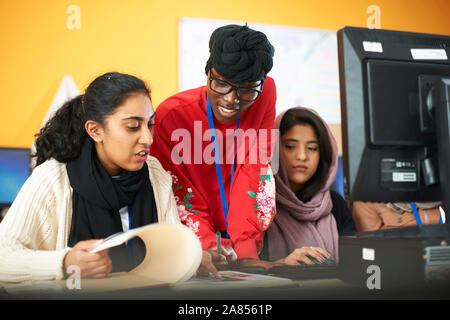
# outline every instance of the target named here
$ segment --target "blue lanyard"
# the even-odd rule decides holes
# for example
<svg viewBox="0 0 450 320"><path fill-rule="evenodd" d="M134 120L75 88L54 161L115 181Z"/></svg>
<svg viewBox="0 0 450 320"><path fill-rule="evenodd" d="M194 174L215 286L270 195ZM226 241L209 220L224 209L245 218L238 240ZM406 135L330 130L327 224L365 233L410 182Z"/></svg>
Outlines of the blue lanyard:
<svg viewBox="0 0 450 320"><path fill-rule="evenodd" d="M412 201L410 204L414 214L414 216L418 226L422 226L422 224L420 216L416 206ZM443 224L442 217L440 214L439 224Z"/></svg>
<svg viewBox="0 0 450 320"><path fill-rule="evenodd" d="M207 114L209 127L211 132L214 151L215 164L217 179L219 184L221 200L223 210L225 219L226 227L228 229L227 217L228 213L228 207L225 193L224 186L223 178L221 170L219 155L215 134L213 117L212 110L210 103L207 97ZM235 154L233 155L233 160L231 176L230 187L233 179L234 173L235 158ZM237 120L234 139L236 140L237 132L238 126L239 128L240 117L238 117ZM234 144L234 154L235 153L235 146Z"/></svg>
<svg viewBox="0 0 450 320"><path fill-rule="evenodd" d="M128 256L130 264L132 264L133 259L132 256L132 241L131 239L127 241L127 246ZM131 225L131 206L128 206L128 220L129 224L128 226L128 230L131 230L132 226Z"/></svg>

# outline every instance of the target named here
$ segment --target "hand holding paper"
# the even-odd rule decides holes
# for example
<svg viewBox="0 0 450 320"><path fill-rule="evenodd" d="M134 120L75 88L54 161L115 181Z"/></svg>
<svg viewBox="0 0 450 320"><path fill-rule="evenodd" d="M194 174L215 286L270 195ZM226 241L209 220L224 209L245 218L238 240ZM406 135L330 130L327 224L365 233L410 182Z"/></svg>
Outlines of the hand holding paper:
<svg viewBox="0 0 450 320"><path fill-rule="evenodd" d="M95 247L90 247L88 253L91 254L98 254L107 253L107 249L121 244L129 240L134 237L139 236L145 244L146 254L144 259L139 266L127 273L116 273L110 274L106 279L81 279L81 289L99 291L105 291L173 284L183 282L190 278L196 271L200 264L202 257L202 251L200 241L192 231L183 225L179 224L158 224L156 223L133 229L123 233L116 234L110 238L105 239L103 243Z"/></svg>
<svg viewBox="0 0 450 320"><path fill-rule="evenodd" d="M86 278L104 278L112 271L112 262L106 251L97 250L98 253L92 254L92 248L102 246L104 240L100 240L92 239L94 240L81 241L76 244L66 255L64 259L64 270L66 271L71 266L75 265L79 268L81 277Z"/></svg>

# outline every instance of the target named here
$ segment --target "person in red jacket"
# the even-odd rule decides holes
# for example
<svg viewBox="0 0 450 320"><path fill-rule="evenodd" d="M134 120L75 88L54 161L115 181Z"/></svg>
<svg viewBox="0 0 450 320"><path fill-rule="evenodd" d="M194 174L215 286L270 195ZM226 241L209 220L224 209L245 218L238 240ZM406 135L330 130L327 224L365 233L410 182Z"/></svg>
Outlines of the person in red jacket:
<svg viewBox="0 0 450 320"><path fill-rule="evenodd" d="M151 154L159 159L165 169L171 173L173 180L173 188L181 221L197 234L204 250L209 252L215 263L225 258L216 251L226 256L229 262L259 259L258 254L262 248L263 234L273 220L275 213L275 185L269 162L271 155L272 139L275 116L276 89L274 80L266 75L272 69L274 49L264 33L250 29L247 25L227 25L214 30L209 41L210 55L205 67L206 85L175 94L161 103L156 110L154 138Z"/></svg>

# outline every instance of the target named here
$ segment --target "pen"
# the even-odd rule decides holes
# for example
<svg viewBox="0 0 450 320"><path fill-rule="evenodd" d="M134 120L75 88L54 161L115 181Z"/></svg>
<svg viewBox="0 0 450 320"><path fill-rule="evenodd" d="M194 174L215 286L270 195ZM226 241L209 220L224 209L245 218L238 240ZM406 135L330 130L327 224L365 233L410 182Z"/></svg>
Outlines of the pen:
<svg viewBox="0 0 450 320"><path fill-rule="evenodd" d="M221 245L221 233L220 231L216 231L216 238L217 248L217 252L220 256L222 254Z"/></svg>

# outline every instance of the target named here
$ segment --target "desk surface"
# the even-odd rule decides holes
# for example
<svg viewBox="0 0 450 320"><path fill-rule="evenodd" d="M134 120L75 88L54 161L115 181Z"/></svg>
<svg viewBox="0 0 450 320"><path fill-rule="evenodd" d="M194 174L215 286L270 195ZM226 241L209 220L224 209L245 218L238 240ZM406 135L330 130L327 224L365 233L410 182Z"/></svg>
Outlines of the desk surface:
<svg viewBox="0 0 450 320"><path fill-rule="evenodd" d="M30 290L7 291L0 288L0 299L37 299L41 300L52 299L62 299L66 300L77 299L90 299L157 300L287 300L310 299L316 300L329 299L349 300L362 299L450 299L450 283L438 283L397 288L385 288L368 290L368 288L351 284L338 279L318 279L316 280L289 280L290 283L259 286L255 283L249 286L235 287L218 286L208 281L201 285L190 285L182 284L174 286L167 286L125 290L117 292L111 292L93 293L75 289L69 290L60 286L58 291L51 281L41 282L36 282L36 286Z"/></svg>

